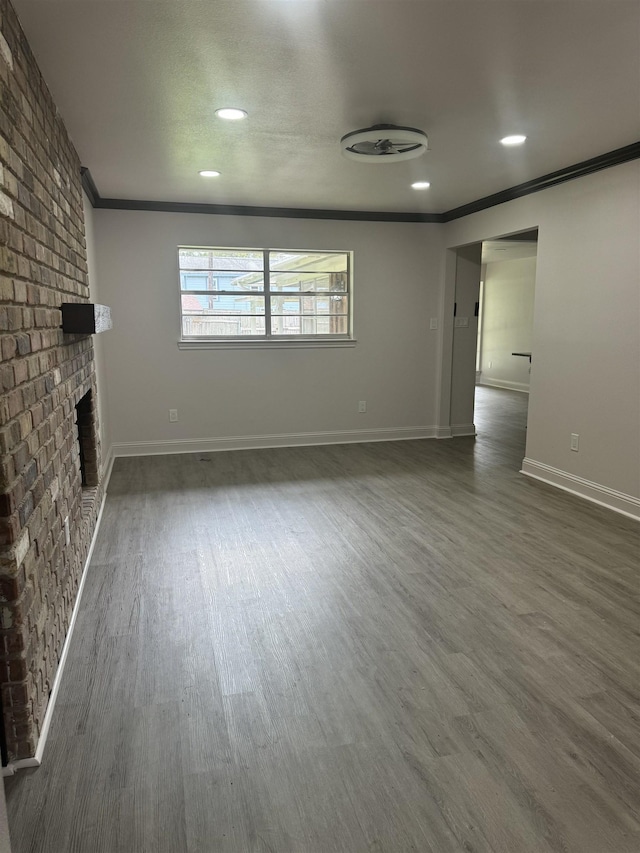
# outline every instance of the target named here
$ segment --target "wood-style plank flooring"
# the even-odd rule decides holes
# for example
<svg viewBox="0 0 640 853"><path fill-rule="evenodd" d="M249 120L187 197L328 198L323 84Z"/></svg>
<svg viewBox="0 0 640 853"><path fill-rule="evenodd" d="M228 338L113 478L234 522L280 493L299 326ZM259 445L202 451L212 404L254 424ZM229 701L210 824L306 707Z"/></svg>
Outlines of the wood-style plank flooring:
<svg viewBox="0 0 640 853"><path fill-rule="evenodd" d="M524 451L526 397L515 392L479 389L477 441L469 438L118 459L114 470L42 767L6 780L14 853L490 853L640 853L640 528L632 521L518 474Z"/></svg>

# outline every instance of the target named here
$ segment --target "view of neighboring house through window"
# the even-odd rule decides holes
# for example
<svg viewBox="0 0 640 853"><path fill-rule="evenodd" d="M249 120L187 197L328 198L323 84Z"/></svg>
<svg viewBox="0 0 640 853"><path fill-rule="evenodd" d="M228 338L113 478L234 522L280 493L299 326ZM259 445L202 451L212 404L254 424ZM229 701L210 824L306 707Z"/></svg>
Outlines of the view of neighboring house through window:
<svg viewBox="0 0 640 853"><path fill-rule="evenodd" d="M178 251L181 298L182 340L223 339L329 339L350 338L351 308L350 252L255 250L200 247L180 247Z"/></svg>

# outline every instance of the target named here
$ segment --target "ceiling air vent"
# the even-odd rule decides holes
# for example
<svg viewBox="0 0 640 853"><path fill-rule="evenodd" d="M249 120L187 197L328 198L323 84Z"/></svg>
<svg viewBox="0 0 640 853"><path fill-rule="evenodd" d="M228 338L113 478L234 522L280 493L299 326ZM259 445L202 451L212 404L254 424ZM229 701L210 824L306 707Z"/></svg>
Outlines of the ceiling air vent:
<svg viewBox="0 0 640 853"><path fill-rule="evenodd" d="M347 157L361 162L380 163L397 162L414 158L423 154L427 149L427 135L419 129L385 124L379 124L368 128L351 132L342 137L340 142L342 153Z"/></svg>

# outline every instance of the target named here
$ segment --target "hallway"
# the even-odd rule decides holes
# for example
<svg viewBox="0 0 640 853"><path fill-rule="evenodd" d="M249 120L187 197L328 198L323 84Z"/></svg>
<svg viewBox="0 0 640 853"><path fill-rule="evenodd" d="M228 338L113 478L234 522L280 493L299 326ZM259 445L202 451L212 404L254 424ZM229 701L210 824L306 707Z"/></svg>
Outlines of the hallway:
<svg viewBox="0 0 640 853"><path fill-rule="evenodd" d="M502 458L505 464L519 470L525 454L526 430L529 395L521 392L479 385L475 388L475 405L474 420L477 431L477 444L484 449L490 447L494 453Z"/></svg>

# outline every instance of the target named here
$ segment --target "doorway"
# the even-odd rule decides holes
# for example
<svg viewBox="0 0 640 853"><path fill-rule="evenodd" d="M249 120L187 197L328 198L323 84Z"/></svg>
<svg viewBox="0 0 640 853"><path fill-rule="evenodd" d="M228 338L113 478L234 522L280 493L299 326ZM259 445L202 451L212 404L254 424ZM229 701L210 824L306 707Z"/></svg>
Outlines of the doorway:
<svg viewBox="0 0 640 853"><path fill-rule="evenodd" d="M521 449L520 460L525 456L526 435L533 343L533 313L538 229L491 239L455 250L455 284L454 288L450 400L450 427L452 436L467 435L504 442Z"/></svg>
<svg viewBox="0 0 640 853"><path fill-rule="evenodd" d="M537 230L521 235L482 242L476 369L476 383L481 385L529 393L531 356L533 335L533 318L537 249Z"/></svg>
<svg viewBox="0 0 640 853"><path fill-rule="evenodd" d="M506 451L515 451L521 460L525 454L533 339L533 320L538 230L532 231L482 243L479 317L476 360L476 382L474 418L478 431Z"/></svg>

